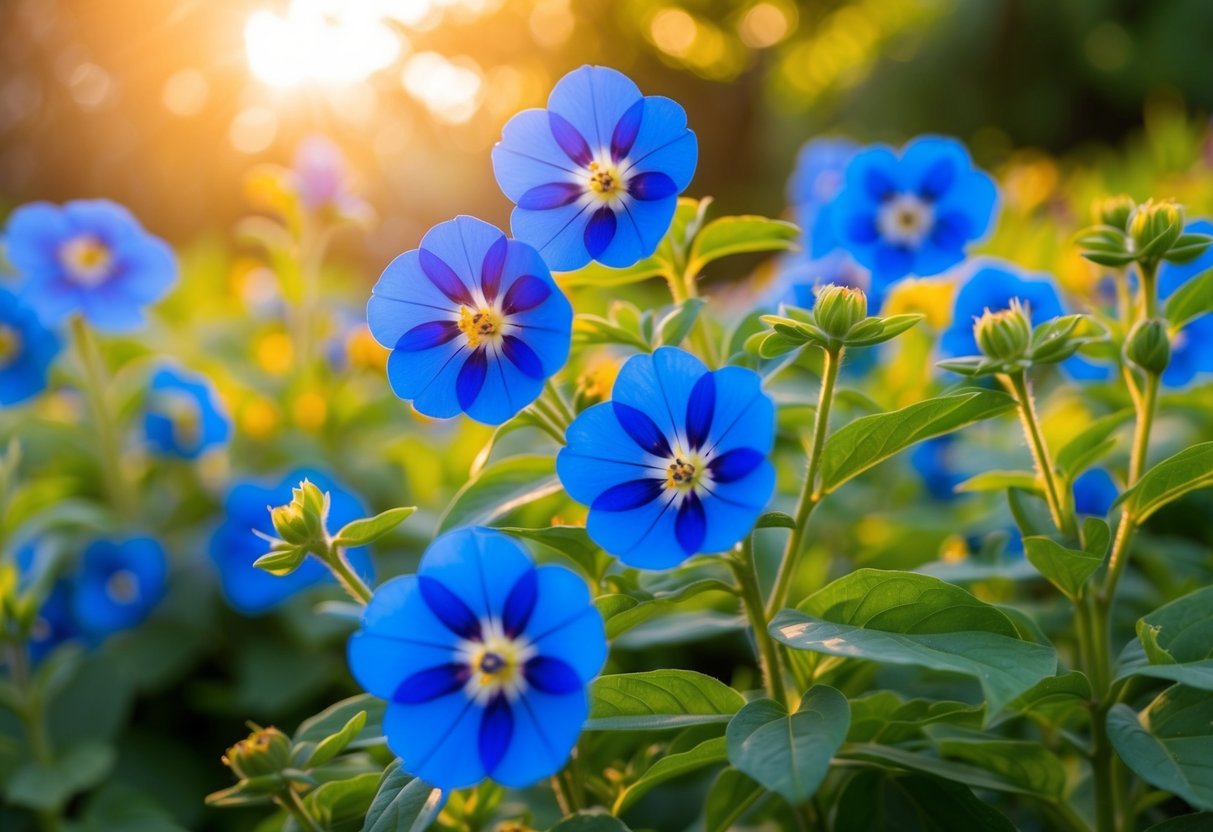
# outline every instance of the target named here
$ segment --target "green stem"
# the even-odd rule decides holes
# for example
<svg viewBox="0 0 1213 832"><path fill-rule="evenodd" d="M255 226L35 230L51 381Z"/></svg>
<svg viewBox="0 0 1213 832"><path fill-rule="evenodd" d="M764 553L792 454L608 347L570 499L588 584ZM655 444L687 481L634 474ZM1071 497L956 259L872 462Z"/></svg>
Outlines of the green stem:
<svg viewBox="0 0 1213 832"><path fill-rule="evenodd" d="M740 545L739 556L729 560L739 586L741 602L755 636L765 686L771 698L783 705L787 705L787 695L777 648L768 630L763 601L759 587L757 571L754 557L752 536L748 536Z"/></svg>
<svg viewBox="0 0 1213 832"><path fill-rule="evenodd" d="M1039 421L1025 371L1020 370L1002 377L1007 387L1016 398L1021 419L1037 470L1045 483L1046 499L1055 525L1062 534L1073 537L1076 533L1076 521L1069 507L1071 501L1063 493L1046 443L1040 428Z"/></svg>
<svg viewBox="0 0 1213 832"><path fill-rule="evenodd" d="M342 548L337 546L331 546L328 555L321 558L341 584L352 597L364 605L369 603L373 594L371 590L354 570L349 563Z"/></svg>
<svg viewBox="0 0 1213 832"><path fill-rule="evenodd" d="M1139 263L1139 271L1141 282L1139 297L1143 320L1150 320L1158 317L1157 275L1158 263L1153 261Z"/></svg>
<svg viewBox="0 0 1213 832"><path fill-rule="evenodd" d="M766 616L769 621L784 605L804 542L809 519L815 507L822 497L817 488L817 480L824 446L828 430L830 412L844 351L841 347L835 351L825 350L824 355L823 375L815 418L813 441L809 454L805 480L802 486L794 516L794 524L789 534L775 582L766 609Z"/></svg>
<svg viewBox="0 0 1213 832"><path fill-rule="evenodd" d="M545 382L545 391L549 401L560 414L562 421L565 426L572 422L574 415L571 408L565 400L559 389L550 377Z"/></svg>
<svg viewBox="0 0 1213 832"><path fill-rule="evenodd" d="M550 436L559 444L564 445L566 440L563 430L550 412L536 400L529 408L529 412L538 427Z"/></svg>
<svg viewBox="0 0 1213 832"><path fill-rule="evenodd" d="M311 816L302 800L294 789L289 786L276 796L279 803L291 815L304 832L323 832L321 825Z"/></svg>
<svg viewBox="0 0 1213 832"><path fill-rule="evenodd" d="M1132 488L1144 472L1147 460L1149 442L1155 415L1159 385L1159 375L1147 374L1144 388L1137 400L1138 410L1128 477L1125 488ZM1101 607L1108 609L1113 600L1117 585L1128 559L1128 549L1136 521L1130 508L1126 507L1122 512L1116 535L1109 558L1107 574L1098 600Z"/></svg>
<svg viewBox="0 0 1213 832"><path fill-rule="evenodd" d="M84 371L84 394L97 435L100 461L108 495L115 510L125 519L133 519L136 507L134 495L122 464L121 434L111 407L108 394L109 380L97 338L81 315L72 317L71 328L75 348Z"/></svg>

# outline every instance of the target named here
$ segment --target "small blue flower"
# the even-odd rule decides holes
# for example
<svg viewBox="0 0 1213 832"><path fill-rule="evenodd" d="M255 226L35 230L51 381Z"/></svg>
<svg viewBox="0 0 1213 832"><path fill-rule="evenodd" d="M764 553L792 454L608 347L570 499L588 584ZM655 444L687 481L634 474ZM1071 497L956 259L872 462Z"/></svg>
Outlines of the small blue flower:
<svg viewBox="0 0 1213 832"><path fill-rule="evenodd" d="M788 199L793 209L796 221L803 231L806 243L804 253L806 259L817 260L834 251L837 246L831 215L832 205L844 182L846 167L860 146L848 140L833 138L819 138L807 142L798 153L796 166L788 184Z"/></svg>
<svg viewBox="0 0 1213 832"><path fill-rule="evenodd" d="M774 441L774 404L761 388L760 376L747 369L732 366L710 372L696 357L679 349L667 347L628 359L615 382L612 401L595 405L579 414L567 431L567 446L557 455L557 473L567 493L590 508L586 529L593 540L628 565L650 569L670 568L698 552L720 552L730 548L748 533L772 495L775 473L767 457Z"/></svg>
<svg viewBox="0 0 1213 832"><path fill-rule="evenodd" d="M146 537L137 537L121 541L97 540L84 550L78 572L75 576L71 601L74 619L84 633L95 640L136 626L142 622L165 594L167 579L167 560L164 550L156 540Z"/></svg>
<svg viewBox="0 0 1213 832"><path fill-rule="evenodd" d="M959 469L955 445L957 440L953 434L947 434L919 442L910 453L911 464L920 477L928 493L936 500L949 501L958 497L954 489L968 478Z"/></svg>
<svg viewBox="0 0 1213 832"><path fill-rule="evenodd" d="M42 202L28 204L11 213L3 238L7 257L23 279L22 297L50 324L77 312L96 328L103 331L128 331L143 324L143 307L162 298L177 279L178 269L175 254L165 242L145 231L126 208L105 200L70 201L61 207Z"/></svg>
<svg viewBox="0 0 1213 832"><path fill-rule="evenodd" d="M874 283L884 287L908 275L928 276L940 273L964 260L968 244L984 236L996 211L997 191L992 179L974 166L964 145L954 139L930 136L914 139L898 154L883 145L858 150L847 166L845 184L830 210L838 245L851 253L857 261L872 271Z"/></svg>
<svg viewBox="0 0 1213 832"><path fill-rule="evenodd" d="M1011 300L1018 299L1028 307L1032 325L1037 325L1064 314L1059 293L1048 275L1032 275L1021 272L1006 264L982 266L962 285L956 297L951 325L941 334L940 347L944 355L956 357L978 355L980 351L973 332L974 321L987 310L998 311L1009 308Z"/></svg>
<svg viewBox="0 0 1213 832"><path fill-rule="evenodd" d="M376 285L366 313L373 338L391 350L387 371L392 390L428 417L449 418L461 412L485 424L502 424L536 399L546 379L561 368L568 357L573 308L553 280L543 260L531 246L506 237L495 227L472 217L462 216L433 227L423 238L419 249L400 255L387 268Z"/></svg>
<svg viewBox="0 0 1213 832"><path fill-rule="evenodd" d="M39 540L29 540L16 547L15 558L19 576L18 589L25 593L35 582L50 583L51 589L41 603L31 628L27 646L31 662L38 665L56 646L77 637L78 630L71 611L71 590L69 582L61 578L56 580L43 573L51 566L49 558L44 556L44 549Z"/></svg>
<svg viewBox="0 0 1213 832"><path fill-rule="evenodd" d="M34 396L46 387L49 368L60 349L59 339L52 331L42 325L32 309L7 290L0 288L0 406L14 405Z"/></svg>
<svg viewBox="0 0 1213 832"><path fill-rule="evenodd" d="M859 265L846 252L836 251L817 259L809 259L802 253L795 253L784 256L777 265L778 270L775 280L775 303L785 303L811 311L815 304L817 290L823 286L831 284L864 290L868 300L868 309L871 314L877 314L885 299L884 287L873 286L868 270Z"/></svg>
<svg viewBox="0 0 1213 832"><path fill-rule="evenodd" d="M152 376L144 418L144 429L149 445L159 454L196 460L204 451L227 442L230 435L231 422L213 387L205 376L189 373L169 367L162 367Z"/></svg>
<svg viewBox="0 0 1213 832"><path fill-rule="evenodd" d="M696 135L688 129L684 108L666 97L644 96L630 79L611 68L584 66L562 77L549 97L547 110L531 109L517 114L504 127L502 140L491 151L497 183L516 206L510 218L513 236L535 247L554 271L577 270L593 260L611 267L624 268L652 254L670 226L679 194L688 187L696 166L698 149Z"/></svg>
<svg viewBox="0 0 1213 832"><path fill-rule="evenodd" d="M285 576L276 576L253 566L254 561L268 552L268 544L254 532L275 535L268 508L291 503L293 489L305 478L330 494L329 528L333 531L352 521L367 516L366 509L359 499L327 475L314 470L300 469L290 473L276 486L264 487L254 482L239 483L231 489L225 501L226 517L210 539L210 554L218 570L223 594L232 607L248 616L263 613L316 584L335 581L326 566L309 555L297 570ZM368 582L373 581L373 566L366 548L355 548L345 552L356 572Z"/></svg>
<svg viewBox="0 0 1213 832"><path fill-rule="evenodd" d="M383 726L388 743L410 773L446 790L471 786L488 777L507 787L525 787L561 769L577 740L588 712L587 684L599 673L607 654L604 626L584 582L570 570L556 565L535 566L519 544L498 531L464 527L438 537L423 555L416 575L396 577L378 588L365 611L361 629L350 638L347 657L354 677L365 690L389 702Z"/></svg>
<svg viewBox="0 0 1213 832"><path fill-rule="evenodd" d="M1074 507L1077 514L1098 517L1106 517L1121 492L1107 470L1100 468L1092 468L1077 477L1073 484Z"/></svg>

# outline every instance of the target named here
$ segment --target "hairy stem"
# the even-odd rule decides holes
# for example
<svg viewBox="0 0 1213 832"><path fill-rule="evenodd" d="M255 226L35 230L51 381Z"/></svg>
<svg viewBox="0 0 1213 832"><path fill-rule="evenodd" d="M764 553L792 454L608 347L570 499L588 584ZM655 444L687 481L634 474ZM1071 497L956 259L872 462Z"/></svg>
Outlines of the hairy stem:
<svg viewBox="0 0 1213 832"><path fill-rule="evenodd" d="M278 802L295 820L302 830L306 832L322 832L322 827L311 815L296 791L289 786L276 796Z"/></svg>
<svg viewBox="0 0 1213 832"><path fill-rule="evenodd" d="M369 603L373 595L372 591L355 571L350 564L343 549L337 546L330 546L328 554L322 559L346 591L356 600L365 605Z"/></svg>
<svg viewBox="0 0 1213 832"><path fill-rule="evenodd" d="M1016 399L1025 434L1038 472L1045 484L1046 498L1054 524L1066 536L1076 535L1076 523L1068 496L1062 490L1046 443L1041 430L1034 402L1025 371L1021 370L1001 377Z"/></svg>

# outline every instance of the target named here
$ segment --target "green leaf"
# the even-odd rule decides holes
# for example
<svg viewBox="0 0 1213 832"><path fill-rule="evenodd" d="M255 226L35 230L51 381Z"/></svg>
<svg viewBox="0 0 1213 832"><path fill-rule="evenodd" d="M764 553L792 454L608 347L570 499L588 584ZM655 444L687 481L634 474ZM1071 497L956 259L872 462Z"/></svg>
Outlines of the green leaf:
<svg viewBox="0 0 1213 832"><path fill-rule="evenodd" d="M368 694L359 694L336 703L302 722L293 737L293 744L319 744L328 738L343 731L352 719L360 712L366 713L365 722L350 740L350 745L361 745L371 741L381 739L383 735L382 723L386 705L384 701Z"/></svg>
<svg viewBox="0 0 1213 832"><path fill-rule="evenodd" d="M795 520L790 515L781 512L767 512L760 516L755 525L755 529L768 528L784 528L791 529L796 527Z"/></svg>
<svg viewBox="0 0 1213 832"><path fill-rule="evenodd" d="M95 741L84 741L68 748L52 762L45 763L30 759L21 763L3 785L4 796L11 804L35 810L55 811L61 808L75 795L101 783L112 769L116 756L113 748L106 743Z"/></svg>
<svg viewBox="0 0 1213 832"><path fill-rule="evenodd" d="M1042 744L1034 741L995 739L980 736L951 734L936 738L936 747L943 758L955 760L992 772L1022 787L1026 793L1037 795L1056 802L1063 798L1066 786L1066 773L1062 762Z"/></svg>
<svg viewBox="0 0 1213 832"><path fill-rule="evenodd" d="M600 812L584 811L566 818L550 828L547 832L629 832L629 828L619 819L611 815Z"/></svg>
<svg viewBox="0 0 1213 832"><path fill-rule="evenodd" d="M721 217L708 223L700 230L692 245L688 268L689 274L698 275L708 263L727 256L744 253L793 250L798 247L801 231L794 223L751 215Z"/></svg>
<svg viewBox="0 0 1213 832"><path fill-rule="evenodd" d="M706 303L702 298L694 297L685 300L663 318L657 325L658 345L678 346L691 331L699 315Z"/></svg>
<svg viewBox="0 0 1213 832"><path fill-rule="evenodd" d="M848 744L838 755L845 759L862 761L895 769L905 769L933 775L974 788L1018 794L1031 794L1032 792L1019 783L1001 774L963 762L943 759L931 753L914 751L896 746L867 743Z"/></svg>
<svg viewBox="0 0 1213 832"><path fill-rule="evenodd" d="M745 704L744 698L734 689L709 676L686 670L669 669L627 674L605 675L592 682L590 715L584 730L655 730L677 728L700 724L725 722Z"/></svg>
<svg viewBox="0 0 1213 832"><path fill-rule="evenodd" d="M1072 481L1087 468L1115 448L1115 442L1111 440L1112 435L1134 414L1130 407L1096 419L1076 436L1060 448L1056 455L1055 461L1056 467L1064 473L1068 481Z"/></svg>
<svg viewBox="0 0 1213 832"><path fill-rule="evenodd" d="M1007 707L1008 711L1026 715L1054 725L1058 724L1076 710L1084 708L1091 701L1093 694L1090 683L1086 676L1080 672L1070 672L1057 676L1049 677L1039 682L1009 703Z"/></svg>
<svg viewBox="0 0 1213 832"><path fill-rule="evenodd" d="M727 832L735 827L737 823L754 804L766 794L766 789L745 774L732 767L722 770L710 788L705 805L705 832Z"/></svg>
<svg viewBox="0 0 1213 832"><path fill-rule="evenodd" d="M824 492L831 492L847 481L917 442L954 431L973 423L1005 412L1015 407L1015 399L1001 392L989 390L970 390L917 403L897 411L861 417L835 432L827 441L821 458L822 486Z"/></svg>
<svg viewBox="0 0 1213 832"><path fill-rule="evenodd" d="M319 742L304 763L304 768L313 768L321 766L330 761L346 748L363 729L367 720L367 715L365 711L359 711L337 732Z"/></svg>
<svg viewBox="0 0 1213 832"><path fill-rule="evenodd" d="M308 554L308 550L303 547L287 544L278 541L275 545L276 550L261 556L252 563L254 567L279 577L289 575L301 566Z"/></svg>
<svg viewBox="0 0 1213 832"><path fill-rule="evenodd" d="M701 768L722 763L728 759L726 751L726 741L724 737L716 737L700 743L688 751L666 755L658 760L634 783L627 788L618 796L611 812L616 815L623 813L642 797L657 786L671 779Z"/></svg>
<svg viewBox="0 0 1213 832"><path fill-rule="evenodd" d="M512 457L490 464L459 490L439 521L437 534L462 526L485 525L519 507L559 492L561 486L555 474L554 459L550 456L525 455Z"/></svg>
<svg viewBox="0 0 1213 832"><path fill-rule="evenodd" d="M1087 579L1103 564L1103 554L1095 555L1084 551L1065 548L1048 537L1032 536L1023 539L1026 558L1038 571L1070 599L1076 599Z"/></svg>
<svg viewBox="0 0 1213 832"><path fill-rule="evenodd" d="M1169 819L1149 827L1145 832L1206 832L1213 827L1213 813L1205 812L1186 815Z"/></svg>
<svg viewBox="0 0 1213 832"><path fill-rule="evenodd" d="M626 268L613 268L605 266L595 261L576 271L557 274L557 281L562 287L569 288L584 286L593 286L603 288L611 288L630 284L665 275L666 267L663 261L655 256L650 256Z"/></svg>
<svg viewBox="0 0 1213 832"><path fill-rule="evenodd" d="M416 507L401 507L388 510L370 518L356 520L344 526L335 536L334 543L339 546L350 548L367 545L387 535L415 511Z"/></svg>
<svg viewBox="0 0 1213 832"><path fill-rule="evenodd" d="M525 540L537 542L564 556L580 569L595 584L599 582L612 562L611 557L589 538L584 526L549 526L540 528L500 527L497 530Z"/></svg>
<svg viewBox="0 0 1213 832"><path fill-rule="evenodd" d="M366 814L362 828L363 832L422 832L427 829L440 812L444 801L442 792L425 782L405 773L398 758L390 764L379 779L376 794Z"/></svg>
<svg viewBox="0 0 1213 832"><path fill-rule="evenodd" d="M1205 587L1173 601L1142 617L1137 623L1137 633L1147 660L1126 663L1119 675L1121 679L1135 674L1165 679L1213 692L1213 587Z"/></svg>
<svg viewBox="0 0 1213 832"><path fill-rule="evenodd" d="M1039 493L1043 491L1036 473L1028 471L1001 471L997 470L982 473L974 476L957 485L953 490L957 493L970 493L998 491L1014 488Z"/></svg>
<svg viewBox="0 0 1213 832"><path fill-rule="evenodd" d="M1178 796L1195 808L1213 812L1213 767L1208 762L1213 759L1213 697L1206 691L1181 685L1174 685L1162 692L1139 716L1126 704L1116 704L1107 715L1108 734L1113 746L1127 766L1149 784Z"/></svg>
<svg viewBox="0 0 1213 832"><path fill-rule="evenodd" d="M649 342L640 334L600 316L583 313L576 316L573 327L573 339L580 344L611 344L616 343L634 347L647 352L652 348Z"/></svg>
<svg viewBox="0 0 1213 832"><path fill-rule="evenodd" d="M979 799L965 786L928 775L872 770L860 772L849 780L837 803L833 828L840 830L860 830L870 832L1015 832L1015 826L1003 815L987 803Z"/></svg>
<svg viewBox="0 0 1213 832"><path fill-rule="evenodd" d="M600 596L595 602L603 616L608 640L613 640L626 631L654 617L674 610L679 602L707 591L722 591L736 594L732 585L713 579L702 579L673 591L655 594L650 599L640 599L626 594L613 594Z"/></svg>
<svg viewBox="0 0 1213 832"><path fill-rule="evenodd" d="M804 695L796 712L789 715L784 706L770 699L760 699L746 705L731 720L726 732L729 763L770 790L777 792L795 806L808 801L820 786L829 770L832 758L845 739L850 721L850 710L846 698L834 688L817 684Z"/></svg>
<svg viewBox="0 0 1213 832"><path fill-rule="evenodd" d="M1177 331L1196 318L1213 311L1213 270L1209 270L1196 277L1187 281L1170 296L1165 307L1165 315L1173 331Z"/></svg>
<svg viewBox="0 0 1213 832"><path fill-rule="evenodd" d="M982 602L964 590L933 577L915 573L861 569L834 582L810 596L797 609L778 612L769 629L774 637L790 647L824 654L959 673L977 679L987 699L987 719L1020 694L1056 671L1056 655L1052 648L1021 640L1014 624L1002 611Z"/></svg>
<svg viewBox="0 0 1213 832"><path fill-rule="evenodd" d="M323 783L304 798L304 803L311 816L315 818L326 832L358 832L362 827L363 821L375 797L380 776L376 771L357 775L350 778Z"/></svg>
<svg viewBox="0 0 1213 832"><path fill-rule="evenodd" d="M921 737L926 726L940 723L977 728L982 725L984 708L960 702L917 699L906 701L892 691L879 691L851 701L851 720L847 738L848 742L875 742L893 744Z"/></svg>
<svg viewBox="0 0 1213 832"><path fill-rule="evenodd" d="M871 333L854 330L844 339L845 345L851 347L862 347L874 345L886 342L909 330L922 320L926 316L915 313L907 313L880 318L869 318L857 325L858 328L868 321L878 322L879 326L874 326Z"/></svg>
<svg viewBox="0 0 1213 832"><path fill-rule="evenodd" d="M1157 510L1192 491L1213 486L1213 441L1192 446L1159 463L1145 473L1134 487L1121 496L1120 500L1132 514L1139 524L1144 522Z"/></svg>

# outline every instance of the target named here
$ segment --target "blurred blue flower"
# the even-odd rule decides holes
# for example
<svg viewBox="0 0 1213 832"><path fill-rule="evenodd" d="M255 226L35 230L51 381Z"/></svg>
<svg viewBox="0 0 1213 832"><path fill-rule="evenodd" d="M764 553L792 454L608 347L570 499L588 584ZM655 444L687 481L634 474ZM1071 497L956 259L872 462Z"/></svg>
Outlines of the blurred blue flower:
<svg viewBox="0 0 1213 832"><path fill-rule="evenodd" d="M958 439L950 433L919 442L910 453L911 464L919 476L928 493L935 499L943 501L953 500L958 496L955 491L955 487L969 478L959 470L955 446Z"/></svg>
<svg viewBox="0 0 1213 832"><path fill-rule="evenodd" d="M998 192L991 177L974 167L965 147L955 139L927 136L910 141L899 155L885 145L858 150L847 167L844 185L830 210L838 245L850 252L857 261L871 270L874 282L882 287L909 275L927 276L937 274L964 260L967 245L985 235L995 212Z"/></svg>
<svg viewBox="0 0 1213 832"><path fill-rule="evenodd" d="M214 389L206 377L165 366L157 370L151 379L144 418L144 430L149 445L160 454L196 460L204 451L227 442L231 431L231 422Z"/></svg>
<svg viewBox="0 0 1213 832"><path fill-rule="evenodd" d="M709 372L696 356L667 346L653 353L633 356L623 366L614 385L612 401L595 405L579 414L567 431L567 445L557 456L557 472L566 491L574 499L590 507L586 530L595 542L630 566L651 569L670 568L698 552L719 552L729 549L749 532L772 494L775 472L767 458L774 440L774 404L761 388L760 377L750 370L732 366Z"/></svg>
<svg viewBox="0 0 1213 832"><path fill-rule="evenodd" d="M584 66L562 77L549 97L547 110L531 109L517 114L504 127L502 139L491 152L495 175L502 190L516 206L510 218L513 236L535 247L554 271L575 270L594 260L611 267L624 268L652 254L670 226L679 194L689 185L697 163L697 138L687 127L684 108L668 98L642 95L633 81L611 68Z"/></svg>
<svg viewBox="0 0 1213 832"><path fill-rule="evenodd" d="M1007 264L982 265L961 287L955 299L951 324L941 335L940 348L945 355L954 357L979 355L980 351L973 332L974 322L985 310L998 311L1009 308L1011 300L1017 298L1028 307L1032 325L1035 326L1063 314L1061 299L1051 278L1046 275L1033 275L1022 272Z"/></svg>
<svg viewBox="0 0 1213 832"><path fill-rule="evenodd" d="M167 579L167 560L164 550L156 540L146 537L137 537L120 541L96 540L83 551L79 568L75 576L71 600L74 619L82 631L95 640L136 626L142 622L165 594Z"/></svg>
<svg viewBox="0 0 1213 832"><path fill-rule="evenodd" d="M14 405L34 396L46 387L49 368L60 349L59 339L52 331L42 325L32 309L7 290L0 288L0 406Z"/></svg>
<svg viewBox="0 0 1213 832"><path fill-rule="evenodd" d="M27 646L31 662L36 665L57 646L76 637L79 632L72 615L70 595L70 583L62 578L58 579L44 572L53 566L44 555L42 544L37 540L28 540L16 547L15 558L18 571L18 587L21 592L28 591L34 583L50 584L50 589L40 605L32 626Z"/></svg>
<svg viewBox="0 0 1213 832"><path fill-rule="evenodd" d="M387 268L376 285L366 313L373 338L391 350L387 371L393 391L428 417L447 418L462 412L485 424L502 424L536 399L546 379L562 367L568 357L573 308L553 280L543 260L530 245L506 238L497 228L473 217L461 216L433 227L423 238L419 249L400 255Z"/></svg>
<svg viewBox="0 0 1213 832"><path fill-rule="evenodd" d="M74 313L80 313L94 328L104 331L128 331L143 324L143 307L164 297L178 277L176 255L164 241L148 233L125 208L107 200L82 200L65 203L62 207L43 202L27 204L15 210L9 218L4 237L6 255L23 280L21 294L45 322L54 323Z"/></svg>
<svg viewBox="0 0 1213 832"><path fill-rule="evenodd" d="M786 303L809 310L815 306L816 292L821 286L832 284L861 289L867 294L869 314L877 314L885 299L885 292L883 287L873 285L869 271L857 263L846 252L836 251L817 259L810 259L802 253L789 254L779 260L776 281L776 302Z"/></svg>
<svg viewBox="0 0 1213 832"><path fill-rule="evenodd" d="M328 210L345 216L358 217L364 215L370 208L351 188L351 177L346 158L338 146L325 136L313 135L303 139L297 148L292 165L297 181L300 199L307 208L314 211Z"/></svg>
<svg viewBox="0 0 1213 832"><path fill-rule="evenodd" d="M423 554L417 574L394 578L378 588L365 611L361 629L349 640L348 659L354 677L366 691L388 701L384 730L389 745L409 772L445 790L472 786L488 777L508 787L524 787L558 771L568 758L588 713L587 684L599 673L607 654L604 626L583 580L563 566L535 566L520 544L493 529L463 528L439 536Z"/></svg>
<svg viewBox="0 0 1213 832"><path fill-rule="evenodd" d="M1101 468L1092 468L1077 477L1073 484L1073 491L1075 510L1078 514L1105 518L1120 494L1119 488L1108 471Z"/></svg>
<svg viewBox="0 0 1213 832"><path fill-rule="evenodd" d="M802 230L805 238L804 258L811 261L817 260L834 251L837 246L831 215L832 204L843 185L846 167L860 146L846 139L830 138L819 138L808 141L798 153L795 168L788 184L788 199L793 209L795 220Z"/></svg>
<svg viewBox="0 0 1213 832"><path fill-rule="evenodd" d="M218 570L223 593L230 606L245 614L253 615L265 612L303 591L321 582L336 583L329 570L319 561L309 555L297 570L285 576L276 576L253 566L254 561L269 551L269 545L254 532L275 535L268 508L291 503L293 489L305 478L330 494L329 528L332 532L352 521L367 516L367 510L359 499L328 475L311 469L299 469L290 473L273 487L265 487L251 481L235 485L229 492L225 502L225 519L212 536L210 543L210 554ZM373 582L373 566L366 548L355 548L345 552L356 572L368 583Z"/></svg>

